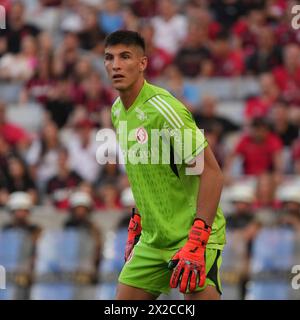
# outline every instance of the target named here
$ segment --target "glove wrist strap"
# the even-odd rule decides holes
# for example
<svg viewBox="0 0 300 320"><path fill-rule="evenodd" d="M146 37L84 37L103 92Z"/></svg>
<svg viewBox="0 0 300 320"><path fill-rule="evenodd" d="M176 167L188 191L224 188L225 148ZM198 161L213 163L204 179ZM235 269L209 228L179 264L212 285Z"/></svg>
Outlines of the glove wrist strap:
<svg viewBox="0 0 300 320"><path fill-rule="evenodd" d="M194 221L193 225L189 233L188 239L194 241L201 244L202 246L206 246L207 243L211 232L211 227L206 224L204 220L200 218L196 218Z"/></svg>

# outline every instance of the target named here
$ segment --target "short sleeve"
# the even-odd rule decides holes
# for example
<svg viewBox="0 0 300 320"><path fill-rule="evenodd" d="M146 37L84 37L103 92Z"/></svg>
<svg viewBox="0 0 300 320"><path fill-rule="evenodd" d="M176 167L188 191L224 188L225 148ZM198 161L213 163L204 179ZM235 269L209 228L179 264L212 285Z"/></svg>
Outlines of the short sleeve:
<svg viewBox="0 0 300 320"><path fill-rule="evenodd" d="M201 153L208 144L203 131L198 128L194 120L192 115L182 103L174 97L170 96L159 95L152 98L150 102L160 113L163 121L162 128L167 129L171 137L170 141L176 155L186 163L190 162Z"/></svg>

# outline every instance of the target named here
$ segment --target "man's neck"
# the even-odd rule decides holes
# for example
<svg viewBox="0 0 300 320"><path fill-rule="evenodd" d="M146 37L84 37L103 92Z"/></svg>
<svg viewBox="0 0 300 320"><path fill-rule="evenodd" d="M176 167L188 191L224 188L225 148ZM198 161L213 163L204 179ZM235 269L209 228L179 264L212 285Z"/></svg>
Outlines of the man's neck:
<svg viewBox="0 0 300 320"><path fill-rule="evenodd" d="M122 91L119 92L120 98L123 104L126 109L129 109L136 99L140 92L144 84L145 79L143 78L141 78L130 88L126 90Z"/></svg>

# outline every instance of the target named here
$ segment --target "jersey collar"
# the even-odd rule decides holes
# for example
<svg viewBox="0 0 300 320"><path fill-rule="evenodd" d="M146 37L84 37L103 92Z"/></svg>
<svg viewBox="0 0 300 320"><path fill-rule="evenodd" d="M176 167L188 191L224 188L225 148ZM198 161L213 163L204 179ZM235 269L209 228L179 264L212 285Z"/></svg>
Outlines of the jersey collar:
<svg viewBox="0 0 300 320"><path fill-rule="evenodd" d="M131 106L127 109L124 106L120 98L120 102L123 108L127 114L131 112L133 110L138 106L143 106L141 105L153 96L152 91L147 89L152 86L145 80L144 79L144 84L135 100Z"/></svg>

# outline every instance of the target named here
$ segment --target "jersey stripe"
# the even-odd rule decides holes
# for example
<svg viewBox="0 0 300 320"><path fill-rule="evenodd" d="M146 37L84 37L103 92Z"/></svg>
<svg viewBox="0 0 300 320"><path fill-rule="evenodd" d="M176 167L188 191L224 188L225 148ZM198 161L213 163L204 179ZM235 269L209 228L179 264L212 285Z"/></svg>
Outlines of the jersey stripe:
<svg viewBox="0 0 300 320"><path fill-rule="evenodd" d="M172 106L159 96L157 96L158 99L168 107L175 117L176 118L183 127L184 124L182 120L178 114L177 112L176 114L176 112Z"/></svg>
<svg viewBox="0 0 300 320"><path fill-rule="evenodd" d="M174 125L174 124L169 118L157 104L153 101L152 100L151 98L149 101L163 116L169 123L174 129L176 129L176 125Z"/></svg>
<svg viewBox="0 0 300 320"><path fill-rule="evenodd" d="M154 97L150 100L155 101L156 105L159 105L172 120L174 124L175 123L177 128L180 128L181 126L179 122L177 120L165 105L159 101L156 97Z"/></svg>

